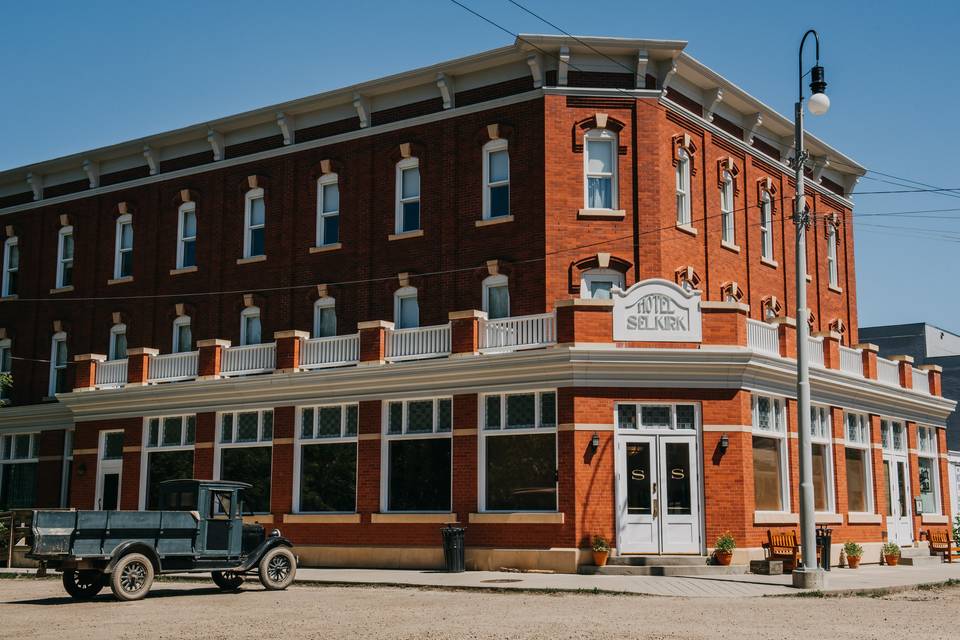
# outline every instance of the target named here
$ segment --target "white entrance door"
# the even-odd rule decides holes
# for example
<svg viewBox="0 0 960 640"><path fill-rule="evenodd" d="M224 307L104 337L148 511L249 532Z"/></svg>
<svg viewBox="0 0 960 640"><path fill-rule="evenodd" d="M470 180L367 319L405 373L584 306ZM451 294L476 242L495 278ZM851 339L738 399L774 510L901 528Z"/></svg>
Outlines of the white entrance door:
<svg viewBox="0 0 960 640"><path fill-rule="evenodd" d="M123 431L103 431L100 435L95 502L95 510L116 510L120 508L120 496L122 465Z"/></svg>
<svg viewBox="0 0 960 640"><path fill-rule="evenodd" d="M901 545L909 545L913 543L913 526L911 512L911 498L909 469L906 456L891 454L885 454L883 458L883 464L887 490L887 518L888 540Z"/></svg>
<svg viewBox="0 0 960 640"><path fill-rule="evenodd" d="M618 530L617 547L620 553L634 553L701 554L701 535L700 492L697 435L623 435L617 439L617 508Z"/></svg>

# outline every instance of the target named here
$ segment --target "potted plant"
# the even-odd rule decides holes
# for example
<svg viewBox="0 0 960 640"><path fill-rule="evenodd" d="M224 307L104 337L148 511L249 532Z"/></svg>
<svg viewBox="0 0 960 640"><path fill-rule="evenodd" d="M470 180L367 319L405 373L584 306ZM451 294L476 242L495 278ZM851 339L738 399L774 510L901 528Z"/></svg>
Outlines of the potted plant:
<svg viewBox="0 0 960 640"><path fill-rule="evenodd" d="M592 548L594 564L599 567L605 566L609 555L610 549L609 542L602 536L598 535L593 537Z"/></svg>
<svg viewBox="0 0 960 640"><path fill-rule="evenodd" d="M863 547L852 541L846 541L843 546L843 550L847 558L849 568L854 569L858 568L863 554Z"/></svg>
<svg viewBox="0 0 960 640"><path fill-rule="evenodd" d="M717 538L715 545L714 557L716 564L723 566L729 566L731 563L733 552L736 547L735 539L729 531L727 531Z"/></svg>
<svg viewBox="0 0 960 640"><path fill-rule="evenodd" d="M897 566L900 558L901 552L899 545L892 542L888 542L883 544L881 552L887 565L892 566Z"/></svg>

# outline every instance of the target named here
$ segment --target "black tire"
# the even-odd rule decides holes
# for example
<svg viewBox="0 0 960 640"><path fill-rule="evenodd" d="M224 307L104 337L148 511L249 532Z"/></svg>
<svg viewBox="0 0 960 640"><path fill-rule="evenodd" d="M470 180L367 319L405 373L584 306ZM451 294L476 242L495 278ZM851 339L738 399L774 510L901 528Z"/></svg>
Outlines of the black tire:
<svg viewBox="0 0 960 640"><path fill-rule="evenodd" d="M110 585L113 593L120 601L132 601L141 599L146 596L152 584L154 577L154 569L152 563L145 555L137 553L131 553L122 557L115 566L110 577Z"/></svg>
<svg viewBox="0 0 960 640"><path fill-rule="evenodd" d="M264 588L268 590L282 590L287 588L294 580L296 572L296 558L290 549L284 546L279 546L270 550L261 558L258 569L259 579Z"/></svg>
<svg viewBox="0 0 960 640"><path fill-rule="evenodd" d="M226 591L233 591L238 590L245 580L243 574L230 571L216 571L212 573L212 579L219 588Z"/></svg>
<svg viewBox="0 0 960 640"><path fill-rule="evenodd" d="M98 570L78 570L68 569L63 571L62 579L64 587L68 594L74 598L80 600L87 600L93 598L101 591L106 584L106 580L103 573Z"/></svg>

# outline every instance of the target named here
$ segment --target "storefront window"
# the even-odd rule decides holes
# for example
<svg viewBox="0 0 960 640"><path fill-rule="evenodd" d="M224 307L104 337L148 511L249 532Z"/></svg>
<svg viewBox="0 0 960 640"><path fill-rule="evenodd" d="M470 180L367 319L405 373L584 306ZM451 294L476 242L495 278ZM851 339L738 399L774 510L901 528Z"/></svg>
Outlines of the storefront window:
<svg viewBox="0 0 960 640"><path fill-rule="evenodd" d="M918 426L918 458L919 490L924 514L941 514L941 505L939 493L938 451L935 427Z"/></svg>
<svg viewBox="0 0 960 640"><path fill-rule="evenodd" d="M872 512L873 507L872 502L870 452L869 427L867 417L861 414L847 413L845 417L846 425L846 443L845 454L847 486L848 512Z"/></svg>
<svg viewBox="0 0 960 640"><path fill-rule="evenodd" d="M150 418L147 422L145 454L146 458L146 482L147 492L145 504L148 510L160 509L160 483L168 480L193 478L193 469L195 430L195 415L169 416Z"/></svg>
<svg viewBox="0 0 960 640"><path fill-rule="evenodd" d="M358 406L354 404L300 408L299 441L299 490L295 497L295 510L308 513L339 512L356 512Z"/></svg>
<svg viewBox="0 0 960 640"><path fill-rule="evenodd" d="M253 485L243 493L243 511L251 513L269 513L270 507L272 456L273 412L270 408L261 410L248 410L220 414L220 428L215 463L214 476L219 479L245 482Z"/></svg>
<svg viewBox="0 0 960 640"><path fill-rule="evenodd" d="M33 433L5 434L0 440L0 510L19 508L35 507L38 463L37 441L39 434Z"/></svg>
<svg viewBox="0 0 960 640"><path fill-rule="evenodd" d="M452 454L452 398L437 398L387 402L385 445L387 483L385 499L387 511L436 511L443 512L451 510Z"/></svg>
<svg viewBox="0 0 960 640"><path fill-rule="evenodd" d="M753 398L753 436L752 441L754 477L755 510L780 512L789 509L786 467L786 425L783 399L766 396L756 395Z"/></svg>
<svg viewBox="0 0 960 640"><path fill-rule="evenodd" d="M833 458L832 454L830 413L828 407L812 406L811 411L812 467L813 477L815 512L834 512L833 485Z"/></svg>

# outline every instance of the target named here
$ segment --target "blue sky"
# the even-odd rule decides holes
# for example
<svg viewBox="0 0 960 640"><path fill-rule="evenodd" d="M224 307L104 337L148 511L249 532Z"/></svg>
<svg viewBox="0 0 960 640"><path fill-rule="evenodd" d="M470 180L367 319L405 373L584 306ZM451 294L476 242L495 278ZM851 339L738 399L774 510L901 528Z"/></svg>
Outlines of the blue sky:
<svg viewBox="0 0 960 640"><path fill-rule="evenodd" d="M19 3L6 7L0 26L0 57L4 62L4 89L0 94L0 170L137 137L508 44L512 39L446 0L407 2L294 3L234 2L94 2ZM571 33L688 40L687 51L783 113L790 114L795 97L796 45L807 27L819 29L832 107L827 117L806 120L812 131L871 169L941 187L960 187L955 150L960 144L960 127L954 126L960 86L956 79L956 28L960 21L960 4L949 2L925 2L922 13L913 2L808 2L799 3L699 2L641 3L634 0L523 0L524 4ZM911 193L856 196L858 297L861 325L926 321L960 332L960 297L952 296L955 243L960 242L960 194ZM462 0L466 4L516 32L553 33L552 29L504 0ZM900 188L864 178L859 192ZM896 217L867 214L958 208Z"/></svg>

